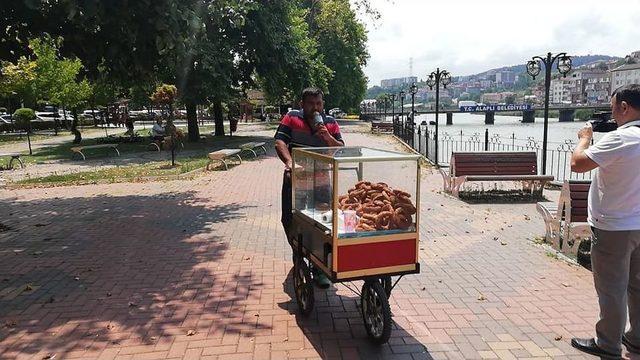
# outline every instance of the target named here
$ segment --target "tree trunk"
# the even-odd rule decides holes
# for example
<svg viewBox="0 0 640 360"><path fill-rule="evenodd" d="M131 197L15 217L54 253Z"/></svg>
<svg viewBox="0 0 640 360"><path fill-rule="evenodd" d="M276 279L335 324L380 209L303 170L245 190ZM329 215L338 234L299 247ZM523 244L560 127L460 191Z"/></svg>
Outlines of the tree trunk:
<svg viewBox="0 0 640 360"><path fill-rule="evenodd" d="M199 133L199 128L197 116L197 108L195 103L191 102L187 102L185 103L187 115L188 134L188 138L190 142L195 142L199 141L200 134Z"/></svg>
<svg viewBox="0 0 640 360"><path fill-rule="evenodd" d="M73 118L70 131L75 135L75 137L73 141L74 144L78 144L81 142L82 138L80 131L77 129L78 125L78 118L77 111L75 108L72 112L73 116Z"/></svg>
<svg viewBox="0 0 640 360"><path fill-rule="evenodd" d="M217 99L215 99L213 104L215 127L215 136L224 136L223 110L221 101Z"/></svg>

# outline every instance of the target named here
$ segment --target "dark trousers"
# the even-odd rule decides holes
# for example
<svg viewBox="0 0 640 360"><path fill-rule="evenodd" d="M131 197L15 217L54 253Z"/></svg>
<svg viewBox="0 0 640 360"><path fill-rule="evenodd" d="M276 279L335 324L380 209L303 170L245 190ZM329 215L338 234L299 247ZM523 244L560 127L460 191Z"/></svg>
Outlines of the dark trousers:
<svg viewBox="0 0 640 360"><path fill-rule="evenodd" d="M292 213L292 192L291 171L285 171L283 175L283 182L281 194L281 221L288 241L291 243L291 235Z"/></svg>
<svg viewBox="0 0 640 360"><path fill-rule="evenodd" d="M597 344L603 349L610 352L621 352L621 336L625 331L628 316L630 323L630 327L626 334L631 343L640 345L640 230L622 231L606 231L592 227L591 258L595 289L597 293L600 310L600 318L596 325Z"/></svg>

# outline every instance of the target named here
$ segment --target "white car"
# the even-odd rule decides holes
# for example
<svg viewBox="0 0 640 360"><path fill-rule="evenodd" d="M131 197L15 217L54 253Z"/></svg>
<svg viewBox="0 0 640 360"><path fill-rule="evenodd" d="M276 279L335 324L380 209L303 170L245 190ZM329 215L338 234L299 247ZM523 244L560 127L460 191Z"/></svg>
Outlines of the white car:
<svg viewBox="0 0 640 360"><path fill-rule="evenodd" d="M331 116L338 118L338 117L342 117L345 115L347 115L339 108L334 108L330 110L329 110L328 114Z"/></svg>
<svg viewBox="0 0 640 360"><path fill-rule="evenodd" d="M5 115L1 115L0 118L0 124L11 124L12 122L11 116L7 114Z"/></svg>

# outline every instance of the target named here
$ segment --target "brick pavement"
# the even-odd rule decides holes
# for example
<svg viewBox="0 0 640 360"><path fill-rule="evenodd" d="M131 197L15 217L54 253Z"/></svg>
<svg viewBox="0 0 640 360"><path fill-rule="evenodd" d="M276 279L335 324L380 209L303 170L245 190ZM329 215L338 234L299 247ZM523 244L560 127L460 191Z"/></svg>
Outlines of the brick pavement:
<svg viewBox="0 0 640 360"><path fill-rule="evenodd" d="M441 178L434 170L423 171L421 247L422 274L403 277L390 298L395 323L390 343L376 348L368 343L358 308L357 297L341 285L316 292L316 308L309 318L299 318L292 290L290 253L279 224L279 195L281 167L272 150L268 156L233 168L227 172L213 172L189 181L97 185L46 189L0 190L0 221L11 229L0 228L0 359L42 359L55 354L57 359L316 359L384 359L585 358L569 346L571 336L590 336L598 311L590 272L548 256L546 250L529 240L545 231L534 204L468 204L440 194ZM346 133L347 143L399 149L388 137Z"/></svg>

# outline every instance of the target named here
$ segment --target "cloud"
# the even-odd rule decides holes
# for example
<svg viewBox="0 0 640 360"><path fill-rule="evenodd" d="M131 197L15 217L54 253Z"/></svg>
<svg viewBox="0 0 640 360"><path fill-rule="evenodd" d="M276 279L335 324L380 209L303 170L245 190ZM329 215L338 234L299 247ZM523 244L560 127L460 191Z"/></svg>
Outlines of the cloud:
<svg viewBox="0 0 640 360"><path fill-rule="evenodd" d="M470 0L427 1L421 0L372 0L373 4L383 16L374 27L370 19L365 19L369 32L369 50L371 57L365 70L371 85L378 84L381 79L409 75L409 58L413 58L413 75L423 78L437 67L445 68L455 75L465 75L479 72L492 68L523 63L535 55L561 51L575 55L598 54L623 56L640 48L640 28L636 19L640 19L640 0L613 0L605 3L600 0L539 0L535 2L525 1L489 0L480 1Z"/></svg>

